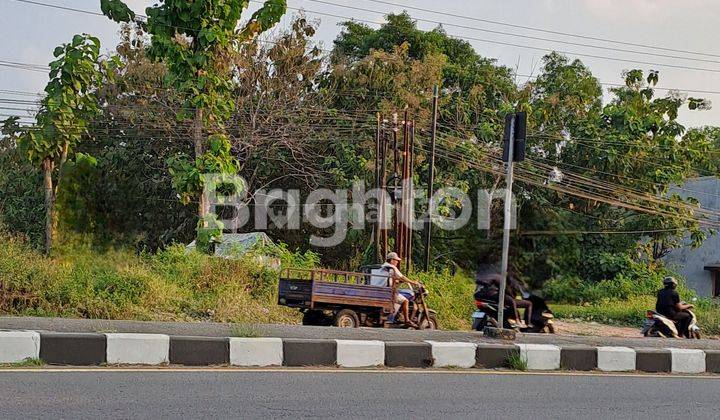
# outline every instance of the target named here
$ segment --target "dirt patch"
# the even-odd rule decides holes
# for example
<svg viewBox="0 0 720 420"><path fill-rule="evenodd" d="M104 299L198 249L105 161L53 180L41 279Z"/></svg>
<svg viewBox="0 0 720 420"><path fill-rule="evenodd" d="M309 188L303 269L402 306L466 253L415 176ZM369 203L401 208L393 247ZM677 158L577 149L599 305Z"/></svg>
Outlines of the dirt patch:
<svg viewBox="0 0 720 420"><path fill-rule="evenodd" d="M608 337L641 338L640 328L625 327L606 325L593 322L586 322L567 320L557 320L556 318L555 323L556 333L563 335L589 336Z"/></svg>

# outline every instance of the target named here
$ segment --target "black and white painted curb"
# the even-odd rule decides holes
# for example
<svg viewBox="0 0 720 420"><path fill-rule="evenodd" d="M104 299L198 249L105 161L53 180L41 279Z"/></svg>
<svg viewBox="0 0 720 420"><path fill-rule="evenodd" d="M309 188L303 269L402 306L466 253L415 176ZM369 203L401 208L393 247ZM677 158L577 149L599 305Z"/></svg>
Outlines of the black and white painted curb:
<svg viewBox="0 0 720 420"><path fill-rule="evenodd" d="M31 331L0 331L0 363L9 364L21 362L27 359L40 359L47 364L72 365L128 364L148 365L173 364L183 365L281 366L399 367L418 368L434 367L495 368L505 367L511 355L519 355L526 363L529 370L564 370L617 372L720 373L720 351L716 350L573 346L560 346L541 344L475 343L463 342L391 342L360 340L322 340L230 337L225 338L174 336L159 334L108 333L102 334L41 332Z"/></svg>

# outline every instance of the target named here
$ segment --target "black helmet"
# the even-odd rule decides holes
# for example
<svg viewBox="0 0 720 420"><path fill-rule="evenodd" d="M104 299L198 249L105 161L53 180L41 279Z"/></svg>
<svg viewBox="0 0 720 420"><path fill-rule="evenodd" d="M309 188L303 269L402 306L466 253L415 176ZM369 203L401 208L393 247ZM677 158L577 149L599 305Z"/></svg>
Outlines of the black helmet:
<svg viewBox="0 0 720 420"><path fill-rule="evenodd" d="M678 282L677 281L674 277L670 276L668 276L663 279L663 284L666 286L672 285L677 286Z"/></svg>

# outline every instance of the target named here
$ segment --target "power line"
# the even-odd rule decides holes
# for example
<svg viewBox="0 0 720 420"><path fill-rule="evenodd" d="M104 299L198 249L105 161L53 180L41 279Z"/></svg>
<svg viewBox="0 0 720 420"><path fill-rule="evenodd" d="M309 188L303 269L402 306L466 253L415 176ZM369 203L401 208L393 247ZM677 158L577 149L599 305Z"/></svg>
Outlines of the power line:
<svg viewBox="0 0 720 420"><path fill-rule="evenodd" d="M576 46L619 52L654 56L658 57L720 64L720 61L715 60L687 57L642 51L588 44L540 37L475 27L466 25L436 20L413 17L413 20L422 22L439 24L444 27L446 26L513 37ZM375 10L354 6L346 5L324 0L303 0L309 2L340 7L348 9L373 13L386 14L390 12L379 10Z"/></svg>
<svg viewBox="0 0 720 420"><path fill-rule="evenodd" d="M56 5L29 0L11 0L18 2L69 11L82 13L104 17L102 13L75 8ZM381 25L380 23L356 18L303 9L299 8L288 7L288 9L307 12L331 17L341 19L356 20L375 25ZM655 89L662 90L675 90L698 93L715 94L720 94L720 91L696 90L655 87ZM659 64L643 62L637 62L630 60L621 60L628 62L641 64L667 66L677 67L672 65ZM31 64L24 64L34 67L33 71L44 71L49 68ZM706 69L677 66L679 68L683 68L693 70L705 70L715 72L720 72L720 70ZM600 82L601 85L605 85L617 87L621 87L625 85L613 83ZM609 59L616 60L610 57L606 57L590 55L584 55L593 58ZM495 42L476 38L468 38L483 42ZM524 48L531 48L527 46L513 44L508 45ZM545 52L554 50L531 47ZM561 53L568 54L583 55L576 53L557 51ZM518 76L531 78L534 76L518 74ZM332 52L332 50L324 49L319 49L325 52ZM258 40L262 42L274 43L275 42L264 40ZM251 2L262 3L261 1L255 0L251 0ZM137 14L138 17L147 18L143 15ZM385 13L376 10L375 13ZM337 5L341 7L348 7L341 5ZM308 0L311 1L320 1L318 0Z"/></svg>
<svg viewBox="0 0 720 420"><path fill-rule="evenodd" d="M508 22L486 19L440 11L412 6L380 0L364 0L370 2L404 8L408 10L414 10L457 18L510 27L551 34L584 39L638 47L649 48L659 50L697 55L700 55L720 58L720 54L716 54L669 48L653 45L623 41L600 37L564 32L535 27L516 24Z"/></svg>
<svg viewBox="0 0 720 420"><path fill-rule="evenodd" d="M684 228L676 228L672 229L641 230L621 231L623 230L604 230L600 231L584 230L566 230L562 231L556 230L534 231L518 231L517 234L521 236L542 236L565 235L617 235L615 234L638 235L656 233L660 233L677 232L685 230Z"/></svg>
<svg viewBox="0 0 720 420"><path fill-rule="evenodd" d="M584 57L591 58L647 65L697 71L702 71L720 73L720 69L713 69L667 64L657 63L624 59L590 54L564 51L504 42L488 40L474 37L470 37L455 35L451 35L459 39L470 40L501 45L511 46L519 48L538 50L548 52L554 51L559 53ZM45 3L29 0L11 0L17 2L36 5L69 11L83 13L100 16L104 16L102 13ZM381 25L380 23L372 21L306 9L289 7L286 7L291 10L302 11L309 13L341 19L353 20L375 25ZM384 14L385 12L366 9L368 11L376 13ZM249 0L254 3L262 3L262 1L256 0ZM340 7L348 7L350 6L339 5L335 4ZM142 14L137 16L145 18Z"/></svg>
<svg viewBox="0 0 720 420"><path fill-rule="evenodd" d="M637 64L697 71L702 71L716 73L720 73L720 69L715 69L669 64L657 63L637 60L633 60L583 53L558 50L550 48L537 47L526 45L467 36L452 34L447 34L461 40L482 42L487 43L508 46L525 49L536 50L547 52L557 52L562 54L579 56L582 57ZM382 25L382 23L369 20L345 16L324 12L316 11L308 9L288 7L291 10L303 11L308 13L340 19L346 19L353 21L361 22L373 25ZM340 7L362 10L374 13L384 14L386 12L330 3ZM249 0L255 3L263 3L259 0ZM319 0L307 0L310 1L321 1ZM430 22L437 23L435 21Z"/></svg>
<svg viewBox="0 0 720 420"><path fill-rule="evenodd" d="M675 88L652 86L652 90L673 91L688 92L692 93L709 94L720 94L720 91L719 91L692 89ZM603 86L618 87L622 88L627 86L626 84L606 82L598 81L598 85L599 84ZM532 79L536 79L540 76L527 75L525 74L515 73L516 76L525 77L528 79L526 82Z"/></svg>

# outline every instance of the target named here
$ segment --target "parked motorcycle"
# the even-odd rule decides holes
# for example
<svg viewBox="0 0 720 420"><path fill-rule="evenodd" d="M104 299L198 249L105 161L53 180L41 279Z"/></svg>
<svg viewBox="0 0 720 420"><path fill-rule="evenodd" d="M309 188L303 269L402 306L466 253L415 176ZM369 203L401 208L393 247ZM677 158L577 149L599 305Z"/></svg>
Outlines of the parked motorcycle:
<svg viewBox="0 0 720 420"><path fill-rule="evenodd" d="M646 317L641 332L645 337L679 338L681 338L677 329L676 323L672 320L660 314L653 310L648 310L646 313ZM697 324L697 317L691 309L684 310L691 315L691 321L688 329L689 333L689 338L696 339L700 339L701 335L700 328Z"/></svg>

